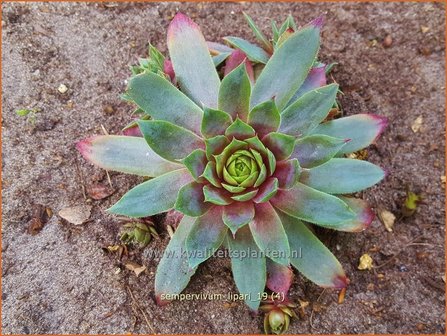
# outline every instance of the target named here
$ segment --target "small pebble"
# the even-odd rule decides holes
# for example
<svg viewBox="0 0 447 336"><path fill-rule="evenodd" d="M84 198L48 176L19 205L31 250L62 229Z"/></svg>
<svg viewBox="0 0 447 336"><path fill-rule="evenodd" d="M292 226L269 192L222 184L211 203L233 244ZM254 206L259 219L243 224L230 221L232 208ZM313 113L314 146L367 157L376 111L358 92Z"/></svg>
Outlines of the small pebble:
<svg viewBox="0 0 447 336"><path fill-rule="evenodd" d="M384 39L383 41L383 45L386 49L387 48L391 47L393 41L391 35L388 34Z"/></svg>
<svg viewBox="0 0 447 336"><path fill-rule="evenodd" d="M63 94L67 92L68 91L68 87L64 84L60 84L58 88L58 91Z"/></svg>

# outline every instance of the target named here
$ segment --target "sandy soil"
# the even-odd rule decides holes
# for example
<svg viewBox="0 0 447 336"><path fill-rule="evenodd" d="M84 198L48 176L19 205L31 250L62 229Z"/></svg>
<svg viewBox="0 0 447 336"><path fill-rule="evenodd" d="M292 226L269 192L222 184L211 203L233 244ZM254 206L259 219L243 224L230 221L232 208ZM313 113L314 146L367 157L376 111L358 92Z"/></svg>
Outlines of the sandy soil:
<svg viewBox="0 0 447 336"><path fill-rule="evenodd" d="M101 247L117 244L121 222L103 211L139 180L122 174L111 174L115 193L109 198L98 201L84 199L81 185L107 184L104 173L85 162L74 149L74 142L101 131L100 124L111 133L116 133L129 121L132 108L117 97L125 88L129 65L145 54L148 40L164 51L167 24L178 8L199 23L208 39L217 40L228 34L253 39L241 13L244 9L268 32L270 19L283 20L290 12L301 25L324 12L326 17L321 54L322 61L339 63L332 75L346 94L340 99L345 113L373 112L389 117L390 125L378 143L368 149L369 160L390 170L390 175L384 182L363 194L375 208L383 207L399 215L407 186L426 197L415 216L397 222L390 233L377 219L365 233L353 234L319 231L320 236L341 260L351 280L344 304L337 304L337 293L320 289L297 274L291 292L292 298L310 302L305 317L292 323L290 333L445 333L444 241L445 233L444 188L440 177L445 175L444 156L445 24L443 4L391 3L387 4L317 3L239 3L177 3L104 5L59 3L3 4L2 29L2 146L3 182L2 269L2 333L151 333L148 323L157 333L256 333L262 331L261 317L252 315L241 302L231 305L224 301L183 301L159 309L154 302L153 282L157 261L150 258L151 251L162 251L169 238L160 216L156 221L162 239L152 241L144 251L134 249L121 261L114 255L104 253ZM202 265L185 292L225 293L236 291L231 275L229 260L213 259ZM63 207L88 203L93 206L90 222L75 227L54 215L36 235L29 234L29 225L38 204L51 208L56 213ZM148 270L138 277L128 270L117 271L127 259L146 265ZM358 258L365 253L370 254L379 268L371 271L358 271ZM16 115L15 110L40 108L34 123ZM410 127L418 116L423 117L422 128L415 134ZM381 42L389 33L392 44L385 48ZM57 91L60 84L65 84L69 90L63 94Z"/></svg>

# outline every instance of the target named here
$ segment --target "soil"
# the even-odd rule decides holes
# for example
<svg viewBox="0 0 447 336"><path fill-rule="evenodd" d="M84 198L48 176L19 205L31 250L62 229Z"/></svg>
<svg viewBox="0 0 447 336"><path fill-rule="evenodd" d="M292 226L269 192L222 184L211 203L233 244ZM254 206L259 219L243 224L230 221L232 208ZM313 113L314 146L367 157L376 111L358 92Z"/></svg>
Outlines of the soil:
<svg viewBox="0 0 447 336"><path fill-rule="evenodd" d="M110 133L118 133L131 118L132 107L119 99L129 75L128 67L146 54L148 40L165 52L166 26L177 10L187 13L200 25L207 39L218 41L225 35L234 35L254 39L240 11L249 13L264 31L270 31L270 18L282 22L290 12L301 25L323 13L326 19L320 57L323 62L339 62L332 74L344 93L340 100L345 115L368 112L387 116L390 122L385 134L367 150L368 160L388 169L390 173L386 180L363 194L375 209L385 208L399 217L390 233L377 218L367 231L358 234L318 231L321 238L339 258L351 280L343 304L337 304L337 291L323 290L296 273L291 292L291 299L310 302L303 317L292 321L289 333L445 333L445 261L444 257L445 235L444 185L441 180L445 173L444 156L445 140L445 5L439 3L122 3L118 4L56 3L3 3L2 29L2 212L2 330L4 334L49 333L152 333L152 328L158 333L259 333L262 329L262 318L251 314L243 302L209 301L181 301L159 308L154 301L154 277L157 261L151 258L151 252L163 250L170 239L161 216L154 219L161 239L155 239L143 250L134 248L120 261L117 255L103 252L103 247L118 244L122 221L104 211L140 179L115 172L110 176L115 192L108 198L97 200L83 197L83 187L97 183L108 185L105 173L85 162L73 147L76 141L102 132L101 125ZM200 266L185 293L236 293L228 259L212 259ZM89 221L83 225L72 225L54 214L46 223L32 218L48 206L56 215L63 207L87 204L94 206ZM407 188L425 196L414 216L400 219L401 209ZM363 272L357 269L359 257L365 253L373 257L375 269ZM130 259L148 269L138 277L122 265ZM32 118L17 116L16 109L40 109ZM415 134L410 127L421 115L422 127ZM58 91L61 83L69 90L63 94Z"/></svg>

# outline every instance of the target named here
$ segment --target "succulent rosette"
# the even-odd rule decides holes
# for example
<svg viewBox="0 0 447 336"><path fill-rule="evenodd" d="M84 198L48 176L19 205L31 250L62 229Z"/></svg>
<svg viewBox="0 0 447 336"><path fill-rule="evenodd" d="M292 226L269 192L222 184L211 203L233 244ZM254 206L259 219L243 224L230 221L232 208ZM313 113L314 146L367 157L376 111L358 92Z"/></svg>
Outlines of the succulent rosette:
<svg viewBox="0 0 447 336"><path fill-rule="evenodd" d="M79 142L77 147L86 159L103 168L152 178L129 190L108 212L133 217L146 217L176 209L184 215L158 266L155 282L155 294L159 303L167 302L166 295L178 294L185 288L198 266L223 245L230 251L234 280L239 291L247 296L246 303L253 310L258 309L264 287L286 293L291 281L290 264L316 284L324 287L343 288L349 281L335 256L318 240L307 223L336 230L352 232L361 231L371 223L374 214L363 200L348 196L376 184L385 176L382 169L366 161L348 158L344 155L365 148L378 137L386 123L384 118L368 113L327 121L328 114L335 103L338 87L335 83L326 85L325 66L316 61L320 41L321 19L316 20L300 28L285 27L272 44L265 38L264 48L246 44L242 39L226 38L232 47L206 42L197 25L183 14L176 14L168 29L169 61L153 49L151 61L135 71L124 97L136 104L145 117L138 120L125 135L96 136ZM225 62L222 79L215 68Z"/></svg>

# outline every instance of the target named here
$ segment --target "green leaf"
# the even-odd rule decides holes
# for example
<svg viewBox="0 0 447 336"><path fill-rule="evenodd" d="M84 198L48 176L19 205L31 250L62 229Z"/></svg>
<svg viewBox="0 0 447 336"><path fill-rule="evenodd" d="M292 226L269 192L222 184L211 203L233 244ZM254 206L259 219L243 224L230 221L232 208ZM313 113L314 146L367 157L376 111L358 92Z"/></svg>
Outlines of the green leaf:
<svg viewBox="0 0 447 336"><path fill-rule="evenodd" d="M341 149L340 154L352 153L366 147L375 141L383 131L387 124L387 120L385 117L371 114L359 114L326 122L321 124L310 133L315 134L322 134L338 138L347 139L352 140Z"/></svg>
<svg viewBox="0 0 447 336"><path fill-rule="evenodd" d="M227 205L233 203L233 200L229 197L228 192L221 188L217 188L210 185L205 185L203 189L203 192L205 197L205 201L208 202L218 205Z"/></svg>
<svg viewBox="0 0 447 336"><path fill-rule="evenodd" d="M268 149L267 148L268 166L268 170L269 174L267 175L271 176L274 172L276 168L276 159L273 153Z"/></svg>
<svg viewBox="0 0 447 336"><path fill-rule="evenodd" d="M181 165L167 161L154 152L148 145L144 139L139 137L135 137L108 135L106 136L96 136L81 141L76 144L76 147L87 160L104 169L145 176L153 177L161 175L167 172L182 168Z"/></svg>
<svg viewBox="0 0 447 336"><path fill-rule="evenodd" d="M261 167L259 174L259 175L256 180L253 186L254 187L256 188L260 186L265 180L267 176L267 169L265 164L262 164Z"/></svg>
<svg viewBox="0 0 447 336"><path fill-rule="evenodd" d="M320 29L312 24L295 33L284 42L274 53L261 73L254 86L251 97L250 106L253 107L274 97L277 107L281 111L292 97L304 81L313 63L319 48L319 35Z"/></svg>
<svg viewBox="0 0 447 336"><path fill-rule="evenodd" d="M229 36L224 38L224 40L234 47L239 49L244 52L251 61L257 62L265 64L269 61L269 54L263 49L258 46L238 37Z"/></svg>
<svg viewBox="0 0 447 336"><path fill-rule="evenodd" d="M189 264L191 268L195 268L201 263L208 259L221 245L226 236L227 231L227 227L222 220L222 207L213 207L202 216L197 218L186 240L186 247L188 255Z"/></svg>
<svg viewBox="0 0 447 336"><path fill-rule="evenodd" d="M243 226L247 224L254 218L255 212L254 206L252 202L234 202L234 203L223 208L223 215L222 217L223 221L231 231L234 234Z"/></svg>
<svg viewBox="0 0 447 336"><path fill-rule="evenodd" d="M273 51L273 47L271 43L267 38L257 26L250 16L244 12L243 13L243 14L253 32L258 40L266 51L268 51L272 52Z"/></svg>
<svg viewBox="0 0 447 336"><path fill-rule="evenodd" d="M280 124L280 115L278 110L273 100L269 100L254 107L250 112L248 118L248 122L256 131L261 138L271 132L276 132Z"/></svg>
<svg viewBox="0 0 447 336"><path fill-rule="evenodd" d="M229 114L234 120L238 117L243 120L246 120L249 112L249 102L251 91L251 84L247 72L245 62L243 62L226 76L223 78L219 93L218 105L219 109Z"/></svg>
<svg viewBox="0 0 447 336"><path fill-rule="evenodd" d="M222 186L227 190L232 193L238 193L243 191L247 189L244 187L230 185L228 184L222 183Z"/></svg>
<svg viewBox="0 0 447 336"><path fill-rule="evenodd" d="M290 157L297 159L302 167L307 168L315 167L328 161L334 157L349 141L349 139L341 139L323 135L311 135L298 139L296 142L294 151Z"/></svg>
<svg viewBox="0 0 447 336"><path fill-rule="evenodd" d="M279 189L276 195L270 201L273 206L293 217L312 223L329 228L337 228L337 224L355 219L355 213L351 210L347 204L336 197L313 189L301 183L297 183L293 188L287 190Z"/></svg>
<svg viewBox="0 0 447 336"><path fill-rule="evenodd" d="M195 102L200 106L203 104L212 108L217 108L217 101L220 84L220 80L209 52L208 47L199 27L189 18L181 13L177 13L169 26L167 41L170 56L176 76L178 82L182 90Z"/></svg>
<svg viewBox="0 0 447 336"><path fill-rule="evenodd" d="M384 171L379 167L366 161L344 158L334 158L319 166L303 171L300 178L301 182L315 189L331 194L348 194L360 191L374 185L384 178Z"/></svg>
<svg viewBox="0 0 447 336"><path fill-rule="evenodd" d="M295 136L300 136L307 133L319 125L323 121L334 104L338 88L338 84L332 84L307 92L294 103L284 110L281 115L281 123L279 128L280 132Z"/></svg>
<svg viewBox="0 0 447 336"><path fill-rule="evenodd" d="M253 128L249 125L244 122L240 119L236 117L236 120L229 126L225 132L226 136L231 139L233 137L239 140L242 140L255 136L255 132Z"/></svg>
<svg viewBox="0 0 447 336"><path fill-rule="evenodd" d="M230 197L232 198L232 199L236 201L243 202L247 201L253 198L258 192L258 190L251 190L253 191L249 191L242 194L238 194Z"/></svg>
<svg viewBox="0 0 447 336"><path fill-rule="evenodd" d="M157 154L166 159L172 161L184 159L196 149L205 149L205 145L204 140L192 132L168 122L159 120L150 120L148 121L138 121L141 132L149 145Z"/></svg>
<svg viewBox="0 0 447 336"><path fill-rule="evenodd" d="M295 145L296 138L292 136L276 132L272 132L263 138L263 142L272 152L277 160L279 161L287 159L292 153L294 149Z"/></svg>
<svg viewBox="0 0 447 336"><path fill-rule="evenodd" d="M237 231L234 239L229 235L227 235L227 240L231 258L231 262L233 277L235 281L237 288L241 294L245 294L245 302L251 309L255 311L258 309L261 299L259 293L263 293L264 291L266 280L266 261L265 256L261 253L254 240L248 226L244 226Z"/></svg>
<svg viewBox="0 0 447 336"><path fill-rule="evenodd" d="M218 110L206 108L205 106L201 129L201 133L207 138L210 138L219 135L224 135L225 131L232 123L230 115L225 112Z"/></svg>
<svg viewBox="0 0 447 336"><path fill-rule="evenodd" d="M186 169L181 169L170 172L140 184L129 191L114 205L106 211L114 214L118 214L136 218L150 216L164 212L173 208L176 201L179 190L185 185L193 181L193 179Z"/></svg>
<svg viewBox="0 0 447 336"><path fill-rule="evenodd" d="M205 201L203 190L204 185L196 182L192 182L187 184L180 189L178 195L174 208L179 211L188 216L195 217L201 216L209 210L211 206L211 204Z"/></svg>
<svg viewBox="0 0 447 336"><path fill-rule="evenodd" d="M330 288L344 288L347 284L347 278L340 263L336 258L306 226L303 222L280 211L277 211L288 237L291 251L291 264L307 278L321 287Z"/></svg>
<svg viewBox="0 0 447 336"><path fill-rule="evenodd" d="M274 261L282 265L288 266L290 262L289 255L290 257L290 249L287 237L283 227L281 221L276 212L270 203L255 204L255 218L248 224L253 235L253 237L257 245L266 255L268 257Z"/></svg>
<svg viewBox="0 0 447 336"><path fill-rule="evenodd" d="M256 203L262 203L266 202L272 198L276 193L278 189L278 179L276 178L269 178L269 179L265 181L259 189L259 190L256 196L253 200Z"/></svg>
<svg viewBox="0 0 447 336"><path fill-rule="evenodd" d="M228 53L221 53L212 57L213 63L215 67L217 67L221 64L229 57L231 53L227 52Z"/></svg>
<svg viewBox="0 0 447 336"><path fill-rule="evenodd" d="M256 137L249 138L244 140L244 143L245 142L249 145L250 149L253 149L263 155L267 155L267 150L263 143L259 140L258 136L254 136Z"/></svg>
<svg viewBox="0 0 447 336"><path fill-rule="evenodd" d="M202 175L200 176L202 177L209 181L213 186L217 187L221 187L221 185L222 185L216 172L216 165L214 162L210 161L211 162L208 162Z"/></svg>
<svg viewBox="0 0 447 336"><path fill-rule="evenodd" d="M196 269L190 269L188 262L188 258L186 253L185 244L186 239L194 223L195 219L187 216L184 216L165 250L161 259L158 265L155 277L155 295L158 304L164 304L170 301L162 296L178 294L186 287L190 280Z"/></svg>
<svg viewBox="0 0 447 336"><path fill-rule="evenodd" d="M199 180L205 169L207 162L207 160L205 152L201 149L196 149L184 159L183 159L182 163L184 164L196 181Z"/></svg>
<svg viewBox="0 0 447 336"><path fill-rule="evenodd" d="M154 73L146 72L145 73L132 77L129 81L128 87L126 92L126 96L130 97L135 104L154 119L167 121L190 130L200 135L200 129L203 112L197 105L181 92L167 80Z"/></svg>
<svg viewBox="0 0 447 336"><path fill-rule="evenodd" d="M227 137L223 135L219 135L205 140L206 152L207 159L210 160L212 159L213 155L217 155L221 153L226 147L230 142Z"/></svg>

